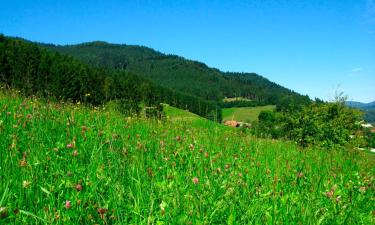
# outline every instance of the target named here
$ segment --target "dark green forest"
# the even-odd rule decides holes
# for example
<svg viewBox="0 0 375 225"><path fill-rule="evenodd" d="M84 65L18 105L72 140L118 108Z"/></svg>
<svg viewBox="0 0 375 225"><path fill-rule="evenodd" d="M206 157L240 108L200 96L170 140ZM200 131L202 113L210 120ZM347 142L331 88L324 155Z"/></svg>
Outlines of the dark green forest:
<svg viewBox="0 0 375 225"><path fill-rule="evenodd" d="M68 56L42 48L38 45L18 38L11 38L0 35L0 82L7 87L14 88L19 90L26 95L34 94L44 97L52 97L63 100L78 101L94 105L99 105L112 100L119 100L124 111L131 113L139 113L141 105L152 106L159 109L160 103L167 103L173 106L187 110L209 119L221 121L221 109L215 102L211 102L195 96L165 88L158 85L129 71L100 67L95 67L87 65L70 56Z"/></svg>
<svg viewBox="0 0 375 225"><path fill-rule="evenodd" d="M241 103L242 106L251 106L271 104L277 105L282 108L287 107L290 103L301 104L308 103L310 99L272 82L265 78L254 73L235 73L223 72L217 69L211 68L200 62L185 59L179 56L163 54L147 47L127 45L113 44L99 41L74 45L42 45L47 48L61 53L73 56L82 61L96 67L105 67L125 71L139 75L160 85L174 90L200 97L206 100L214 101L219 103L225 107L222 101L224 97L242 97L254 100L246 104Z"/></svg>

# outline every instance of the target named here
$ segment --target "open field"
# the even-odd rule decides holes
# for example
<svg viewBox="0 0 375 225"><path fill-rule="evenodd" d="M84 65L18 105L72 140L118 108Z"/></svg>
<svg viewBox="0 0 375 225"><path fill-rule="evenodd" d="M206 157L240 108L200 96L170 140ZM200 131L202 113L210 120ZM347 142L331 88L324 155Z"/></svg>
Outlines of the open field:
<svg viewBox="0 0 375 225"><path fill-rule="evenodd" d="M223 108L223 121L232 120L234 120L244 122L250 122L257 121L259 113L264 110L274 110L276 106L272 105L266 105L268 106L249 107L229 108Z"/></svg>
<svg viewBox="0 0 375 225"><path fill-rule="evenodd" d="M165 110L169 118L165 121L137 118L126 118L117 112L89 108L71 104L55 104L32 98L23 98L13 93L0 93L0 224L174 224L365 224L374 224L374 187L375 161L374 154L358 151L326 151L315 149L299 149L294 143L259 139L243 134L239 130L230 128L202 119L173 119L177 115L184 118L184 113L172 108Z"/></svg>

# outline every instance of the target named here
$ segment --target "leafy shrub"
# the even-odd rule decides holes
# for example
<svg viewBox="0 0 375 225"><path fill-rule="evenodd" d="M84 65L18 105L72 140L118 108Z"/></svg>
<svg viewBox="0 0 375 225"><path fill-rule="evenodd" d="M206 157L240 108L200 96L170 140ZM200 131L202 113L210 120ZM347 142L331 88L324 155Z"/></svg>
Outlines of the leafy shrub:
<svg viewBox="0 0 375 225"><path fill-rule="evenodd" d="M313 145L328 148L342 147L348 144L354 144L360 128L361 112L355 109L347 107L344 103L344 99L338 99L337 101L328 103L318 102L302 106L300 110L285 112L261 112L259 116L259 124L257 124L255 134L260 134L276 138L287 138L296 141L300 146L305 147Z"/></svg>

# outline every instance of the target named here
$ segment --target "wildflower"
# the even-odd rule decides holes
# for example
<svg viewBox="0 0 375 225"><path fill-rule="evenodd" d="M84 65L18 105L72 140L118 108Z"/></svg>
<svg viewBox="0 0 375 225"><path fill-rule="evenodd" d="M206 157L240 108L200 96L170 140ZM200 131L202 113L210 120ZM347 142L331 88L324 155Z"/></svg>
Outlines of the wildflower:
<svg viewBox="0 0 375 225"><path fill-rule="evenodd" d="M160 145L163 149L165 146L165 144L163 140L160 140Z"/></svg>
<svg viewBox="0 0 375 225"><path fill-rule="evenodd" d="M68 149L73 148L73 144L72 143L68 143L70 144L66 144L68 145L66 146Z"/></svg>
<svg viewBox="0 0 375 225"><path fill-rule="evenodd" d="M162 215L166 214L165 213L165 209L167 205L166 202L162 201L160 205L159 204L161 211Z"/></svg>
<svg viewBox="0 0 375 225"><path fill-rule="evenodd" d="M70 209L71 207L71 201L67 200L65 203L65 207L66 209Z"/></svg>
<svg viewBox="0 0 375 225"><path fill-rule="evenodd" d="M336 199L337 204L338 203L341 202L341 196L337 196Z"/></svg>
<svg viewBox="0 0 375 225"><path fill-rule="evenodd" d="M192 181L194 184L198 184L199 183L199 179L196 177L195 176L192 180Z"/></svg>
<svg viewBox="0 0 375 225"><path fill-rule="evenodd" d="M24 158L20 161L19 165L20 163L20 167L26 167L27 166L27 162L25 158Z"/></svg>
<svg viewBox="0 0 375 225"><path fill-rule="evenodd" d="M195 146L192 144L189 145L190 150L194 150Z"/></svg>
<svg viewBox="0 0 375 225"><path fill-rule="evenodd" d="M209 155L208 152L204 152L206 153L204 154L207 159Z"/></svg>
<svg viewBox="0 0 375 225"><path fill-rule="evenodd" d="M78 154L77 150L76 149L73 153L73 155L75 158Z"/></svg>
<svg viewBox="0 0 375 225"><path fill-rule="evenodd" d="M98 210L97 210L100 215L101 219L104 219L104 215L108 210L104 208L98 208Z"/></svg>
<svg viewBox="0 0 375 225"><path fill-rule="evenodd" d="M83 126L81 127L82 133L83 133L89 129L85 126Z"/></svg>
<svg viewBox="0 0 375 225"><path fill-rule="evenodd" d="M360 192L362 193L366 192L366 188L367 189L365 186L361 186L359 189Z"/></svg>
<svg viewBox="0 0 375 225"><path fill-rule="evenodd" d="M331 191L326 192L326 196L329 198L332 198L334 194L336 189L337 189L337 185L333 185L330 190Z"/></svg>
<svg viewBox="0 0 375 225"><path fill-rule="evenodd" d="M29 181L23 181L23 188L28 188L30 186L31 182Z"/></svg>
<svg viewBox="0 0 375 225"><path fill-rule="evenodd" d="M326 196L329 198L332 198L334 193L331 189L330 191L326 192Z"/></svg>
<svg viewBox="0 0 375 225"><path fill-rule="evenodd" d="M305 175L301 172L298 172L297 175L298 178L301 178Z"/></svg>
<svg viewBox="0 0 375 225"><path fill-rule="evenodd" d="M78 183L75 187L78 192L82 190L82 185Z"/></svg>
<svg viewBox="0 0 375 225"><path fill-rule="evenodd" d="M3 207L0 207L0 219L4 219L4 218L8 217L8 213L7 208Z"/></svg>

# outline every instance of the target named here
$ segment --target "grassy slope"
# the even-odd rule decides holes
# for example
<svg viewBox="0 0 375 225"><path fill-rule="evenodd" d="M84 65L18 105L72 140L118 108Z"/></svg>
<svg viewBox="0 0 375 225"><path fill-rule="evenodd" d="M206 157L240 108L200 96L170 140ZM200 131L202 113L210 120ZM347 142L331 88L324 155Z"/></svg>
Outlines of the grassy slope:
<svg viewBox="0 0 375 225"><path fill-rule="evenodd" d="M286 224L291 223L311 224L320 222L324 224L347 223L373 224L374 189L371 185L374 179L374 157L363 152L331 152L308 149L301 151L291 143L256 139L242 134L235 130L204 120L169 120L164 122L141 119L127 119L118 113L86 108L75 105L43 103L35 99L22 99L16 95L0 93L0 207L6 207L7 218L1 213L0 223L10 223L25 224L46 222L56 224L126 224L142 224L162 222L166 224L190 223L219 224L235 222L244 224L255 223L261 224L278 222ZM101 219L98 208L108 209ZM72 201L70 210L64 207L67 200ZM176 110L169 108L170 117L177 114ZM75 189L78 182L83 186L81 192ZM196 177L197 184L192 181Z"/></svg>
<svg viewBox="0 0 375 225"><path fill-rule="evenodd" d="M259 113L264 110L272 110L276 107L272 105L267 105L269 106L249 107L229 108L224 108L223 111L223 121L229 120L233 120L245 122L250 122L257 121Z"/></svg>

